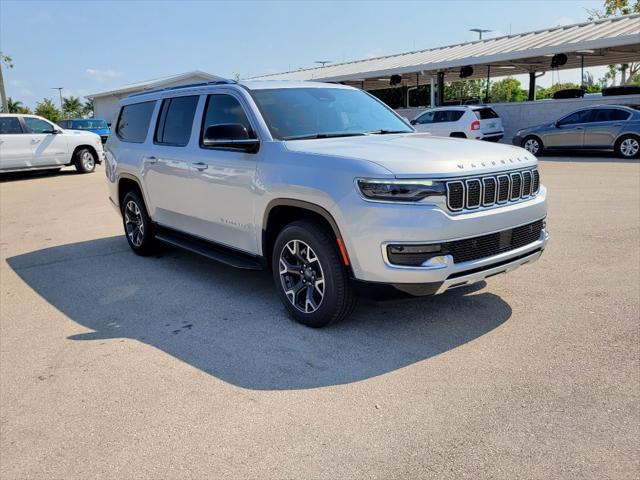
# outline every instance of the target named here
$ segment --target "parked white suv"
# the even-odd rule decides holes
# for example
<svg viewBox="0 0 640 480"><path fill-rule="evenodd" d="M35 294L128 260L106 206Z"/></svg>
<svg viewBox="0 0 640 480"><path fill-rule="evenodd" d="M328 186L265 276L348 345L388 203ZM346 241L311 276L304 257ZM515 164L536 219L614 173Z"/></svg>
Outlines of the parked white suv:
<svg viewBox="0 0 640 480"><path fill-rule="evenodd" d="M126 239L135 254L152 254L159 239L243 269L271 269L280 298L295 320L316 328L346 317L354 308L356 291L380 298L381 292L412 296L436 294L479 281L538 259L546 244L546 189L540 184L536 157L520 147L461 141L416 133L397 114L366 92L346 86L306 82L248 81L241 84L230 81L144 92L121 100L115 130L106 143L106 171L111 202L122 216Z"/></svg>
<svg viewBox="0 0 640 480"><path fill-rule="evenodd" d="M57 169L67 165L74 165L79 173L88 173L94 171L96 163L101 163L103 156L103 149L100 136L90 132L64 129L39 116L22 114L0 114L0 173L26 170Z"/></svg>
<svg viewBox="0 0 640 480"><path fill-rule="evenodd" d="M475 106L454 106L433 108L426 111L410 122L418 132L427 132L437 136L465 138L491 141L496 142L503 138L504 132L501 118L491 107L482 105Z"/></svg>

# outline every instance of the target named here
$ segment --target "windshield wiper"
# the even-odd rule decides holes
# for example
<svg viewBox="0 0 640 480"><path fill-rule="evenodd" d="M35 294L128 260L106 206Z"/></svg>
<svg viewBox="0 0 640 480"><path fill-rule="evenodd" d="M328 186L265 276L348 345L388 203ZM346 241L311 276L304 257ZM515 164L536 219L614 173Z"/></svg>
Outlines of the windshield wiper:
<svg viewBox="0 0 640 480"><path fill-rule="evenodd" d="M311 139L332 138L341 137L358 136L362 136L366 134L362 132L329 132L327 133L320 133L308 134L293 136L283 137L283 140L296 140Z"/></svg>
<svg viewBox="0 0 640 480"><path fill-rule="evenodd" d="M379 130L367 131L366 134L389 134L408 133L412 133L409 131L402 130L404 131L396 130L391 130L381 129Z"/></svg>

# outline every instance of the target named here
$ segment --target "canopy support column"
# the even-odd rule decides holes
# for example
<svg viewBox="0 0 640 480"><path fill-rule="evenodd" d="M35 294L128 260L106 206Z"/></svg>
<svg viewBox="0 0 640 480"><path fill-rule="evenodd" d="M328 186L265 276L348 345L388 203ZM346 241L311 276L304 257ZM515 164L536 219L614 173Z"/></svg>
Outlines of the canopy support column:
<svg viewBox="0 0 640 480"><path fill-rule="evenodd" d="M491 70L490 69L490 65L488 65L487 68L487 80L485 98L485 103L489 103L490 82L490 74Z"/></svg>
<svg viewBox="0 0 640 480"><path fill-rule="evenodd" d="M445 73L443 72L438 72L437 75L437 104L438 106L442 106L444 102L444 79Z"/></svg>
<svg viewBox="0 0 640 480"><path fill-rule="evenodd" d="M435 81L433 76L431 76L430 81L430 107L435 107Z"/></svg>
<svg viewBox="0 0 640 480"><path fill-rule="evenodd" d="M530 73L529 71L529 83L528 100L531 101L535 101L536 97L536 73L535 71L531 71Z"/></svg>

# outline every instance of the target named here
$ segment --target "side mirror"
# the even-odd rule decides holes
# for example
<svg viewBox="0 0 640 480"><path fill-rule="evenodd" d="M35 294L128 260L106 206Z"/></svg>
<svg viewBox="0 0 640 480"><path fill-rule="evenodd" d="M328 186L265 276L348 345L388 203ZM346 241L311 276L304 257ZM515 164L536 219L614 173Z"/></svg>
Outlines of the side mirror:
<svg viewBox="0 0 640 480"><path fill-rule="evenodd" d="M410 121L411 126L412 125L416 125L417 123L418 122L414 119Z"/></svg>
<svg viewBox="0 0 640 480"><path fill-rule="evenodd" d="M240 124L220 124L216 125L211 125L206 128L202 144L207 147L230 148L238 149L253 153L257 151L259 147L259 140L256 138L251 138L246 128Z"/></svg>
<svg viewBox="0 0 640 480"><path fill-rule="evenodd" d="M560 121L556 121L552 124L557 128L559 128L561 125Z"/></svg>

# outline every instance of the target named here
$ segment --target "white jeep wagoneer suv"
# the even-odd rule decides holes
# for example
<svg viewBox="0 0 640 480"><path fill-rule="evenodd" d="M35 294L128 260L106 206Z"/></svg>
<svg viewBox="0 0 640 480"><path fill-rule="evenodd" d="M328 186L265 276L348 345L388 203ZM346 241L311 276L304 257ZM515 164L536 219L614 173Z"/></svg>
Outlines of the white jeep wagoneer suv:
<svg viewBox="0 0 640 480"><path fill-rule="evenodd" d="M122 215L126 237L133 251L141 255L151 254L158 241L170 243L242 269L271 269L281 299L295 320L317 328L346 317L354 309L356 293L390 292L411 296L437 294L510 270L539 258L548 240L545 224L546 190L540 183L536 157L520 147L436 137L415 132L401 117L364 91L342 85L302 82L249 81L241 83L222 81L141 93L122 100L114 132L106 143L106 167L111 201Z"/></svg>

